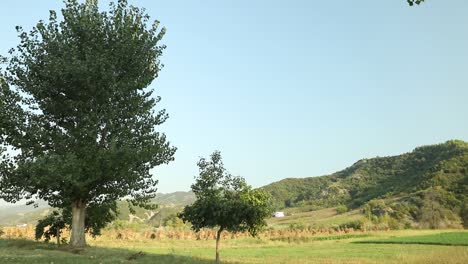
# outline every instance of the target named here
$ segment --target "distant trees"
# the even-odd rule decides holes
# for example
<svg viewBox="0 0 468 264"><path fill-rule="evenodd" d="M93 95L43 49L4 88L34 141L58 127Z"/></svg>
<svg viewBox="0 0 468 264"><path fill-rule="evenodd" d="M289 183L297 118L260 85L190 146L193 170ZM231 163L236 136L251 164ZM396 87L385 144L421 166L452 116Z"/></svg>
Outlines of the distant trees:
<svg viewBox="0 0 468 264"><path fill-rule="evenodd" d="M466 229L468 229L468 199L465 199L465 200L462 205L461 209L461 213L460 214L463 226Z"/></svg>
<svg viewBox="0 0 468 264"><path fill-rule="evenodd" d="M256 236L259 230L266 225L265 218L269 216L271 212L269 205L269 195L265 192L261 190L255 189L248 185L243 178L229 174L224 167L220 152L216 151L211 156L209 160L202 158L198 161L199 174L196 178L195 182L191 187L196 196L196 200L192 205L186 206L179 216L184 222L191 222L193 230L198 231L203 228L218 228L216 239L216 261L220 262L219 250L219 246L221 235L223 231L235 232L248 231L252 236Z"/></svg>
<svg viewBox="0 0 468 264"><path fill-rule="evenodd" d="M444 208L440 204L438 200L435 192L429 191L424 196L423 205L420 211L420 222L427 225L431 229L438 229L440 225L444 218L445 212Z"/></svg>
<svg viewBox="0 0 468 264"><path fill-rule="evenodd" d="M47 22L41 21L28 33L17 27L21 43L10 52L10 58L2 60L6 63L6 69L0 72L0 139L18 153L14 158L14 171L10 158L1 158L0 197L10 202L16 202L23 198L30 200L43 198L49 205L71 212L71 245L77 247L85 246L85 231L89 230L95 233L115 214L117 198L132 197L131 203L136 206L146 206L148 201L155 196L157 182L150 173L151 168L172 161L176 149L169 144L164 134L157 132L156 127L164 122L168 117L164 110L154 109L159 100L148 87L157 76L161 68L160 57L165 46L159 43L166 32L156 21L150 25L149 16L137 7L129 6L126 0L110 3L110 12L99 12L97 1L89 0L81 4L76 0L66 0L62 14L63 18L58 18L55 11L51 11Z"/></svg>
<svg viewBox="0 0 468 264"><path fill-rule="evenodd" d="M463 219L455 212L461 210L461 214L463 214L463 206L461 209L459 202L452 193L446 191L439 187L434 188L429 188L423 192L422 201L421 207L419 213L419 221L422 225L427 227L431 229L437 229L446 227L450 227L459 226Z"/></svg>

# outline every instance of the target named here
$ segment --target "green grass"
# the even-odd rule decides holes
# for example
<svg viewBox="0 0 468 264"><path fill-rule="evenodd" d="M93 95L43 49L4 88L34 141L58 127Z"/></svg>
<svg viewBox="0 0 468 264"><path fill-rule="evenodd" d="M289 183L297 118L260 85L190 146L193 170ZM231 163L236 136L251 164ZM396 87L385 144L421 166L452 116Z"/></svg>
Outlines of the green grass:
<svg viewBox="0 0 468 264"><path fill-rule="evenodd" d="M465 240L468 232L456 232L423 230L423 231L408 230L399 231L347 234L342 235L314 236L303 239L294 239L287 241L273 240L265 238L260 239L252 238L228 239L221 241L221 258L224 263L267 263L271 264L288 263L423 263L465 263L468 258L468 246L450 246L415 244L365 244L353 242L374 240L378 241L399 238L406 240L410 237L428 237L441 236L449 240ZM215 240L138 240L132 241L97 238L88 241L91 246L80 252L74 252L64 247L58 248L53 244L48 244L24 240L10 240L0 239L0 263L66 263L157 263L161 264L170 263L199 263L204 264L213 263Z"/></svg>
<svg viewBox="0 0 468 264"><path fill-rule="evenodd" d="M415 236L401 237L393 237L386 239L378 240L358 241L355 243L392 244L417 244L438 245L461 246L468 246L468 232L451 232L447 233L442 233L436 234Z"/></svg>
<svg viewBox="0 0 468 264"><path fill-rule="evenodd" d="M91 263L170 263L196 263L203 264L214 263L213 261L200 259L196 257L186 256L181 256L167 252L164 254L153 253L146 251L145 252L123 248L89 247L83 250L78 251L69 249L66 247L57 248L54 244L39 243L28 240L15 239L17 240L0 240L0 263L45 263L50 264L54 263L58 264Z"/></svg>

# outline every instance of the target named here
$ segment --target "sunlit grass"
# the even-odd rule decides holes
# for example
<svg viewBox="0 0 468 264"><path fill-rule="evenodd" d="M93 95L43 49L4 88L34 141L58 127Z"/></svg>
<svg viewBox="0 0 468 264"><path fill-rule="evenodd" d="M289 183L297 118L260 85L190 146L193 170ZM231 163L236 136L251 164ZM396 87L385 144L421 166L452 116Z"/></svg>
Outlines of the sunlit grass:
<svg viewBox="0 0 468 264"><path fill-rule="evenodd" d="M453 246L410 244L363 244L354 242L392 240L410 241L414 239L422 241L441 237L448 241L467 241L468 232L453 230L402 230L400 231L387 231L347 234L318 235L302 238L278 239L268 238L249 238L223 239L221 246L221 258L224 263L380 263L465 263L468 258L468 246ZM134 263L213 263L215 241L211 239L197 240L186 240L166 239L162 240L142 239L130 240L120 239L110 239L105 237L94 239L88 239L89 247L79 252L74 252L65 247L57 248L55 244L51 243L34 242L26 239L6 239L0 240L0 263Z"/></svg>
<svg viewBox="0 0 468 264"><path fill-rule="evenodd" d="M419 244L438 245L461 246L468 246L468 232L448 232L444 233L425 235L411 236L397 237L395 236L390 238L377 240L371 240L361 241L358 243L370 243L377 244L375 243L386 244Z"/></svg>

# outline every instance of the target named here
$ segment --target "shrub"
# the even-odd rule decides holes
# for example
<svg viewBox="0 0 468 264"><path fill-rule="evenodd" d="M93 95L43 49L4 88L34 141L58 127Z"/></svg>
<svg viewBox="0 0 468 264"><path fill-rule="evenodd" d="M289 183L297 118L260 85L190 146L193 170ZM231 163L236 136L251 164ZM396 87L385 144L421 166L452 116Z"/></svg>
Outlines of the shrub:
<svg viewBox="0 0 468 264"><path fill-rule="evenodd" d="M462 207L460 214L463 226L466 229L468 229L468 198L464 198L466 199L463 204Z"/></svg>
<svg viewBox="0 0 468 264"><path fill-rule="evenodd" d="M4 232L1 226L0 228L0 238L4 233Z"/></svg>
<svg viewBox="0 0 468 264"><path fill-rule="evenodd" d="M183 222L184 221L175 215L172 215L172 216L165 220L164 226L168 227L177 228L182 228L186 226L187 225Z"/></svg>
<svg viewBox="0 0 468 264"><path fill-rule="evenodd" d="M354 220L356 221L351 221L340 225L339 228L342 229L349 228L353 228L355 230L362 230L364 225L364 224L363 220Z"/></svg>
<svg viewBox="0 0 468 264"><path fill-rule="evenodd" d="M38 240L44 237L46 243L53 237L56 237L57 241L57 244L60 244L60 238L63 230L66 226L66 219L57 211L53 211L53 212L37 222L35 229L35 239Z"/></svg>
<svg viewBox="0 0 468 264"><path fill-rule="evenodd" d="M336 209L336 211L338 214L342 214L348 211L348 210L347 206L343 205L339 205Z"/></svg>
<svg viewBox="0 0 468 264"><path fill-rule="evenodd" d="M304 222L300 221L299 222L295 222L290 224L289 227L290 230L303 230L307 229L307 225Z"/></svg>

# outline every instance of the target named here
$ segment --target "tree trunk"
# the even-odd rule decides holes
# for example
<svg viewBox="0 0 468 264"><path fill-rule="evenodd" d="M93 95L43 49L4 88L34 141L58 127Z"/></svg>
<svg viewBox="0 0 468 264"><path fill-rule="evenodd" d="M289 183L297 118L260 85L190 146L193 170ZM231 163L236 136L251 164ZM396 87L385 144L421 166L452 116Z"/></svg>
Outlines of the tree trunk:
<svg viewBox="0 0 468 264"><path fill-rule="evenodd" d="M60 230L61 229L57 228L56 235L57 242L57 246L60 246Z"/></svg>
<svg viewBox="0 0 468 264"><path fill-rule="evenodd" d="M85 238L85 221L86 205L87 204L82 201L77 201L72 204L72 222L71 231L70 246L75 247L85 247L86 243Z"/></svg>
<svg viewBox="0 0 468 264"><path fill-rule="evenodd" d="M219 241L220 243L221 234L223 230L224 229L220 228L217 233L216 244L216 263L220 263L219 248Z"/></svg>

